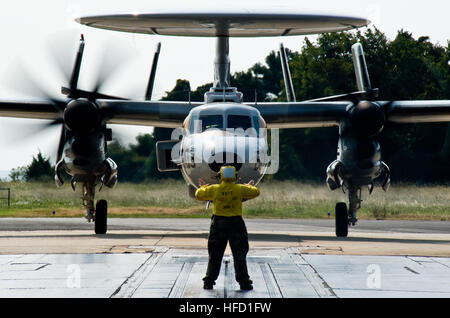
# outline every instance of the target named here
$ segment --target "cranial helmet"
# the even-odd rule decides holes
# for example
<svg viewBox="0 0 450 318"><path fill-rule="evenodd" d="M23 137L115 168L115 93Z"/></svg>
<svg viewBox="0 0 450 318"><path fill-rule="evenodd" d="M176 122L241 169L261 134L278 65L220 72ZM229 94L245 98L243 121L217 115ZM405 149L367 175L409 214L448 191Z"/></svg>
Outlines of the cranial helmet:
<svg viewBox="0 0 450 318"><path fill-rule="evenodd" d="M225 180L236 181L237 179L236 171L235 167L231 166L222 166L219 173L219 179L221 180Z"/></svg>

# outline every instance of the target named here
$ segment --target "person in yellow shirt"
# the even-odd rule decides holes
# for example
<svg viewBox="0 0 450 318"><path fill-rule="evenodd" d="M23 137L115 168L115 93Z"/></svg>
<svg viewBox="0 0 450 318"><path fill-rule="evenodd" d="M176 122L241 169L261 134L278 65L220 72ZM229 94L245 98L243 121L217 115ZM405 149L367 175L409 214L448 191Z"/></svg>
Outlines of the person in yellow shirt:
<svg viewBox="0 0 450 318"><path fill-rule="evenodd" d="M246 259L247 254L249 250L248 235L247 230L242 215L242 201L256 198L260 193L259 189L253 186L255 182L252 180L246 185L234 183L237 179L235 167L231 166L223 166L220 171L220 184L212 185L205 185L203 181L199 180L200 188L196 191L195 195L198 200L207 201L212 201L214 205L208 242L208 249L209 257L206 275L203 279L204 283L204 289L212 289L215 282L219 275L223 256L225 250L228 242L232 251L237 282L239 283L242 290L249 290L253 289L252 282L248 274Z"/></svg>

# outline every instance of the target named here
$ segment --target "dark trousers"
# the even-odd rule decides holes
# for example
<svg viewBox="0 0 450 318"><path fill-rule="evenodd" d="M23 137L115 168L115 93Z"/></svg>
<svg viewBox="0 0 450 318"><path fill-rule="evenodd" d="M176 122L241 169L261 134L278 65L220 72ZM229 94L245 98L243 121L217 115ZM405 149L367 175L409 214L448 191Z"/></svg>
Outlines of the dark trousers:
<svg viewBox="0 0 450 318"><path fill-rule="evenodd" d="M246 261L246 256L249 250L248 235L246 227L243 219L241 216L233 217L226 217L213 215L212 219L208 241L208 248L209 258L206 276L202 279L213 282L218 278L220 271L223 256L228 242L229 242L233 257L236 277L236 281L240 283L248 282L249 278Z"/></svg>

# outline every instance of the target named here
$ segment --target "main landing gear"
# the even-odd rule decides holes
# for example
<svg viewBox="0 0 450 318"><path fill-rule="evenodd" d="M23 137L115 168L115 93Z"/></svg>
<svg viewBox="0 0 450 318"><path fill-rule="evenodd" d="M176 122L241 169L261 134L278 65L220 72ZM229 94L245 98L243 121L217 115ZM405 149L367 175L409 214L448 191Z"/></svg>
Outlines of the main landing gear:
<svg viewBox="0 0 450 318"><path fill-rule="evenodd" d="M96 234L106 234L107 230L107 201L99 199L95 205L95 195L96 187L99 186L99 193L104 186L112 189L117 183L117 165L111 158L107 158L98 164L82 165L81 163L77 166L73 164L77 160L68 159L70 163L68 165L63 157L58 163L55 169L55 182L59 188L65 183L60 173L64 169L68 174L72 176L71 183L72 188L75 192L77 186L82 184L81 195L83 206L86 210L85 218L90 222L94 222ZM84 159L79 161L84 163ZM104 155L103 151L100 156Z"/></svg>
<svg viewBox="0 0 450 318"><path fill-rule="evenodd" d="M94 208L95 185L89 182L83 183L83 204L86 208L86 218L89 222L94 221L95 234L106 234L107 230L107 200L98 200Z"/></svg>
<svg viewBox="0 0 450 318"><path fill-rule="evenodd" d="M348 187L349 201L349 208L347 208L347 204L343 202L336 203L335 214L335 228L337 237L348 237L348 229L349 225L355 226L357 222L357 212L361 207L361 192L362 192L360 187Z"/></svg>
<svg viewBox="0 0 450 318"><path fill-rule="evenodd" d="M107 230L107 201L105 200L99 200L96 205L95 218L94 220L95 224L95 233L98 234L106 234Z"/></svg>
<svg viewBox="0 0 450 318"><path fill-rule="evenodd" d="M347 237L348 235L348 217L347 204L344 202L340 202L336 204L335 213L335 226L336 236L339 237Z"/></svg>

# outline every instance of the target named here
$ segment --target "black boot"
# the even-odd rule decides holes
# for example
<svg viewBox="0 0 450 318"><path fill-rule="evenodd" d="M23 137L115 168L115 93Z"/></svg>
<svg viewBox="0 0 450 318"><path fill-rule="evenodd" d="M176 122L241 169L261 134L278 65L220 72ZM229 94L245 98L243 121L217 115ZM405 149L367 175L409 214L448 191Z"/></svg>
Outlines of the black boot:
<svg viewBox="0 0 450 318"><path fill-rule="evenodd" d="M249 280L248 281L240 282L239 281L240 287L241 290L246 291L253 290L253 281Z"/></svg>
<svg viewBox="0 0 450 318"><path fill-rule="evenodd" d="M206 290L212 290L214 285L215 285L215 282L212 281L207 279L204 279L204 283L203 288Z"/></svg>

